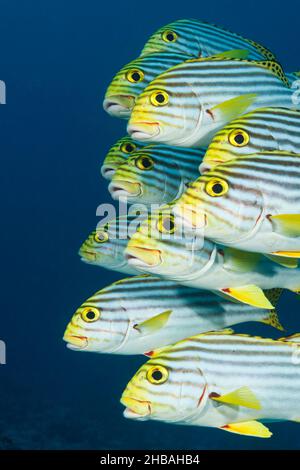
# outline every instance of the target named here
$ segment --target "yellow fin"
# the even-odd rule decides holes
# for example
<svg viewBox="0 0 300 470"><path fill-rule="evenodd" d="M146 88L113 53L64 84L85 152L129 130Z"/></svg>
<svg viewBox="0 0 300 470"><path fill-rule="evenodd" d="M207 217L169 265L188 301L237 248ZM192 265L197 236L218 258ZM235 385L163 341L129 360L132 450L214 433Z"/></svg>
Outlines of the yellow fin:
<svg viewBox="0 0 300 470"><path fill-rule="evenodd" d="M274 309L273 305L269 301L261 288L255 285L248 285L246 286L237 287L231 288L227 288L221 289L221 292L243 303L251 305L255 307L267 309Z"/></svg>
<svg viewBox="0 0 300 470"><path fill-rule="evenodd" d="M273 229L276 233L291 237L300 237L300 214L282 214L280 215L268 216L268 219L271 221Z"/></svg>
<svg viewBox="0 0 300 470"><path fill-rule="evenodd" d="M271 310L268 316L261 320L261 322L273 327L281 331L284 331L285 329L280 322L278 315L276 311L277 310Z"/></svg>
<svg viewBox="0 0 300 470"><path fill-rule="evenodd" d="M300 333L296 333L287 337L285 337L279 338L279 341L290 342L295 343L299 343L300 345Z"/></svg>
<svg viewBox="0 0 300 470"><path fill-rule="evenodd" d="M234 433L251 436L256 437L265 438L269 438L273 435L266 426L259 422L254 420L255 421L251 421L236 423L232 423L227 425L220 428L221 429Z"/></svg>
<svg viewBox="0 0 300 470"><path fill-rule="evenodd" d="M247 39L247 42L254 46L257 49L269 60L274 61L276 61L276 56L268 49L262 45L252 40Z"/></svg>
<svg viewBox="0 0 300 470"><path fill-rule="evenodd" d="M211 108L210 113L213 117L214 121L230 121L234 119L240 115L245 113L248 108L254 103L257 97L257 94L246 94L228 100L215 106Z"/></svg>
<svg viewBox="0 0 300 470"><path fill-rule="evenodd" d="M168 310L166 311L161 313L141 323L134 325L134 328L144 335L152 334L159 330L165 326L172 312L172 310Z"/></svg>
<svg viewBox="0 0 300 470"><path fill-rule="evenodd" d="M289 88L290 88L290 84L283 70L281 65L278 62L270 60L265 60L267 61L257 61L255 62L257 65L269 70L280 79L283 83L285 85Z"/></svg>
<svg viewBox="0 0 300 470"><path fill-rule="evenodd" d="M267 254L265 256L272 261L282 266L289 268L294 269L298 267L298 262L296 258L283 257L283 256Z"/></svg>
<svg viewBox="0 0 300 470"><path fill-rule="evenodd" d="M272 255L277 256L278 256L297 259L300 258L300 252L298 251L280 251L272 253Z"/></svg>
<svg viewBox="0 0 300 470"><path fill-rule="evenodd" d="M249 55L249 51L245 49L234 49L226 51L225 51L214 55L209 57L201 57L189 59L184 62L201 62L211 60L233 59L240 59L245 60L247 59Z"/></svg>
<svg viewBox="0 0 300 470"><path fill-rule="evenodd" d="M245 407L258 410L261 409L261 405L259 401L249 387L245 386L225 395L222 395L218 397L213 396L210 398L216 401L222 403Z"/></svg>

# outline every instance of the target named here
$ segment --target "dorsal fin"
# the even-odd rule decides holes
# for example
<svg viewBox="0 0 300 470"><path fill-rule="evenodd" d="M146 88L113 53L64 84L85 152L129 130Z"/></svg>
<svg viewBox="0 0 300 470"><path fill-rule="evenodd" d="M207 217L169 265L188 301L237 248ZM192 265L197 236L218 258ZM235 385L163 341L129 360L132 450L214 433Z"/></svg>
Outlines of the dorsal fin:
<svg viewBox="0 0 300 470"><path fill-rule="evenodd" d="M277 62L269 60L265 60L267 61L252 61L258 65L270 71L275 75L282 81L284 85L290 88L290 83L285 74L281 65Z"/></svg>
<svg viewBox="0 0 300 470"><path fill-rule="evenodd" d="M248 44L249 43L257 49L267 60L272 61L276 61L276 56L268 49L262 45L252 40L247 39Z"/></svg>

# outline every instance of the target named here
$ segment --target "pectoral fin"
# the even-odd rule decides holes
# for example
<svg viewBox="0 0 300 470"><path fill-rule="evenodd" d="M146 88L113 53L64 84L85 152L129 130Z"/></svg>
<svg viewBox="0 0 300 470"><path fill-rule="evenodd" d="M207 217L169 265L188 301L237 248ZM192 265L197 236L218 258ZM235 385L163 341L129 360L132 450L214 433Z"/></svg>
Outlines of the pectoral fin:
<svg viewBox="0 0 300 470"><path fill-rule="evenodd" d="M214 59L216 58L221 59L227 58L230 59L247 59L249 55L249 51L245 49L233 49L235 50L230 50L222 52L218 54L216 54L211 58Z"/></svg>
<svg viewBox="0 0 300 470"><path fill-rule="evenodd" d="M172 310L168 310L166 311L161 313L145 321L135 325L134 324L134 328L144 335L152 334L165 326L172 312Z"/></svg>
<svg viewBox="0 0 300 470"><path fill-rule="evenodd" d="M294 269L298 267L298 262L297 258L293 258L281 256L274 254L269 254L264 256L268 257L267 258L276 263L282 266L289 268Z"/></svg>
<svg viewBox="0 0 300 470"><path fill-rule="evenodd" d="M237 287L231 288L227 288L221 289L221 292L243 303L251 305L255 307L267 309L273 309L274 307L267 298L261 288L255 285L248 285L246 286Z"/></svg>
<svg viewBox="0 0 300 470"><path fill-rule="evenodd" d="M259 401L250 388L245 386L225 395L222 395L218 397L212 396L211 399L221 403L228 404L245 407L258 410L261 409L261 405Z"/></svg>
<svg viewBox="0 0 300 470"><path fill-rule="evenodd" d="M234 433L250 436L264 438L269 438L273 435L268 428L260 422L256 421L246 421L248 422L232 423L227 425L220 428L221 429Z"/></svg>
<svg viewBox="0 0 300 470"><path fill-rule="evenodd" d="M212 117L215 122L221 121L222 122L226 121L230 121L240 115L245 113L245 112L249 107L251 105L256 101L257 95L255 94L246 94L231 99L217 105L209 110L209 113Z"/></svg>
<svg viewBox="0 0 300 470"><path fill-rule="evenodd" d="M280 215L268 216L268 219L271 221L274 232L278 233L285 236L292 237L300 237L300 214L282 214Z"/></svg>

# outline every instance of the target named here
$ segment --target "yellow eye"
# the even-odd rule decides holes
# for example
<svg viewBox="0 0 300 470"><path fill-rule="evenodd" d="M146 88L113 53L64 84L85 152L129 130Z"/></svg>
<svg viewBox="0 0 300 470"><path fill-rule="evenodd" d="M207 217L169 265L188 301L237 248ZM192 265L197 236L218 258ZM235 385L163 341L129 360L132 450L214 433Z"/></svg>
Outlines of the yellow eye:
<svg viewBox="0 0 300 470"><path fill-rule="evenodd" d="M175 225L174 218L171 214L170 216L166 216L162 217L160 216L158 221L157 228L160 233L166 233L171 234L175 232Z"/></svg>
<svg viewBox="0 0 300 470"><path fill-rule="evenodd" d="M155 106L164 106L168 103L169 99L169 96L165 91L161 90L157 90L151 94L150 99L151 104Z"/></svg>
<svg viewBox="0 0 300 470"><path fill-rule="evenodd" d="M147 371L147 375L146 376L148 381L153 384L157 385L165 383L167 380L169 375L168 370L164 367L160 366L156 365L158 366L153 366Z"/></svg>
<svg viewBox="0 0 300 470"><path fill-rule="evenodd" d="M128 142L126 144L126 142L121 145L120 150L124 153L128 154L133 153L136 149L136 145L132 143Z"/></svg>
<svg viewBox="0 0 300 470"><path fill-rule="evenodd" d="M214 178L207 182L205 189L207 194L213 197L218 197L222 196L227 193L229 188L228 183L224 180L217 178Z"/></svg>
<svg viewBox="0 0 300 470"><path fill-rule="evenodd" d="M136 69L132 69L126 72L126 78L129 82L134 83L138 83L144 80L144 73L142 70Z"/></svg>
<svg viewBox="0 0 300 470"><path fill-rule="evenodd" d="M178 36L175 32L170 30L167 30L162 33L162 38L165 42L172 43L177 41L178 37Z"/></svg>
<svg viewBox="0 0 300 470"><path fill-rule="evenodd" d="M250 138L249 134L245 131L241 129L237 129L230 132L228 139L230 144L237 147L241 147L246 146L249 142Z"/></svg>
<svg viewBox="0 0 300 470"><path fill-rule="evenodd" d="M108 233L104 231L96 231L94 237L95 241L98 243L106 243L104 242L108 241L109 237Z"/></svg>
<svg viewBox="0 0 300 470"><path fill-rule="evenodd" d="M97 321L100 317L100 312L97 308L91 307L85 307L81 313L81 317L85 322L89 322L89 323Z"/></svg>
<svg viewBox="0 0 300 470"><path fill-rule="evenodd" d="M145 155L141 155L135 160L135 164L138 169L143 170L149 170L153 169L154 165L153 159Z"/></svg>

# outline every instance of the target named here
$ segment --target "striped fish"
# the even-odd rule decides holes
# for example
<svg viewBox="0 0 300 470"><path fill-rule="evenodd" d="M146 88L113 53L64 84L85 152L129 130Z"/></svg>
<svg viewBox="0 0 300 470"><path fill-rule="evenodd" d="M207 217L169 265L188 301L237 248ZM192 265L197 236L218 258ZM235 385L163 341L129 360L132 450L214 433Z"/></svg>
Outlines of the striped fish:
<svg viewBox="0 0 300 470"><path fill-rule="evenodd" d="M84 262L90 264L100 266L104 268L124 273L133 274L137 274L140 272L129 266L128 265L124 255L124 251L130 237L130 233L134 233L139 224L139 218L132 215L128 215L126 216L121 216L102 225L101 224L93 231L91 233L79 249L79 255Z"/></svg>
<svg viewBox="0 0 300 470"><path fill-rule="evenodd" d="M284 288L294 291L298 291L300 286L300 267L295 267L294 260L282 261L275 263L264 255L250 253L218 245L207 239L195 237L194 231L186 230L183 219L178 216L174 216L172 205L165 206L142 222L138 230L132 236L129 242L125 253L129 266L146 273L163 277L191 287L210 290L228 298L260 308L272 308L272 304L265 296L263 289Z"/></svg>
<svg viewBox="0 0 300 470"><path fill-rule="evenodd" d="M231 57L234 51L229 51L228 58L220 57L189 60L170 69L153 80L139 96L132 112L128 127L128 132L134 139L150 142L157 142L184 147L207 146L216 132L238 116L261 107L293 107L293 95L295 91L290 85L279 64L269 61L255 62Z"/></svg>
<svg viewBox="0 0 300 470"><path fill-rule="evenodd" d="M112 116L127 119L129 118L136 99L146 86L157 76L175 65L183 62L189 58L186 54L166 53L152 54L146 57L141 57L134 60L126 65L117 73L108 87L104 98L103 107L106 112Z"/></svg>
<svg viewBox="0 0 300 470"><path fill-rule="evenodd" d="M113 199L127 198L128 203L142 203L147 205L167 203L180 196L186 188L186 184L199 176L199 172L198 168L205 153L205 149L186 149L154 144L144 147L142 150L132 153L125 163L119 166L113 177L109 187L110 193Z"/></svg>
<svg viewBox="0 0 300 470"><path fill-rule="evenodd" d="M141 275L119 281L97 292L83 303L76 311L66 329L64 339L68 343L68 347L73 350L103 353L126 354L142 354L157 349L185 338L202 332L221 329L229 325L251 321L257 321L269 324L274 327L282 329L275 311L259 309L222 299L210 292L191 288L166 280L151 276Z"/></svg>
<svg viewBox="0 0 300 470"><path fill-rule="evenodd" d="M124 417L140 420L157 420L176 424L211 427L247 436L268 438L273 435L263 422L282 421L299 421L300 415L299 395L300 391L300 382L299 347L300 335L294 336L293 342L286 338L275 340L245 335L235 334L231 330L201 334L160 350L145 364L141 367L130 381L122 395L121 402L125 407Z"/></svg>
<svg viewBox="0 0 300 470"><path fill-rule="evenodd" d="M166 25L158 30L149 38L142 51L141 57L156 52L168 52L186 54L195 57L207 57L231 49L245 49L249 51L249 58L255 60L261 60L266 59L271 60L275 60L274 54L263 46L255 42L223 28L206 22L194 19L181 19Z"/></svg>
<svg viewBox="0 0 300 470"><path fill-rule="evenodd" d="M202 163L199 168L201 173L212 169L217 165L240 157L248 154L252 154L267 151L284 151L300 153L300 111L284 108L261 108L246 114L232 121L215 135L205 155Z"/></svg>
<svg viewBox="0 0 300 470"><path fill-rule="evenodd" d="M110 149L105 158L102 165L101 169L101 173L104 178L108 180L111 180L117 168L127 160L132 153L139 150L143 148L145 144L132 140L130 136L125 136L117 141Z"/></svg>
<svg viewBox="0 0 300 470"><path fill-rule="evenodd" d="M181 198L177 201L174 211L184 217L186 224L201 231L200 237L205 231L205 236L219 243L245 250L268 254L280 257L284 256L300 258L300 154L274 151L244 156L220 165L203 175L190 185Z"/></svg>

